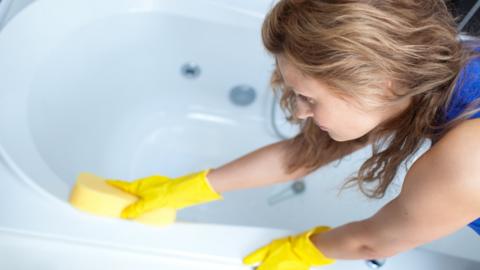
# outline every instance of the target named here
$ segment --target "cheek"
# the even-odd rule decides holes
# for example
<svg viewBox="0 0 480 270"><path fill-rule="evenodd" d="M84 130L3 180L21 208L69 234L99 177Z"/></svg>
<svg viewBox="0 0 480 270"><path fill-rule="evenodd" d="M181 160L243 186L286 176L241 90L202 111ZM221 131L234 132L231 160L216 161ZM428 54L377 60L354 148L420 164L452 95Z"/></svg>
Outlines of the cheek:
<svg viewBox="0 0 480 270"><path fill-rule="evenodd" d="M315 109L314 111L314 115L313 117L316 123L330 128L333 122L334 123L335 122L334 119L336 117L335 115L330 113L326 110L323 108L321 109Z"/></svg>
<svg viewBox="0 0 480 270"><path fill-rule="evenodd" d="M377 118L372 112L365 112L360 110L344 100L336 99L331 99L325 103L317 106L313 111L314 114L313 118L317 123L326 127L331 131L340 134L344 134L347 136L354 136L357 134L367 132L377 125Z"/></svg>
<svg viewBox="0 0 480 270"><path fill-rule="evenodd" d="M372 130L376 127L378 123L376 119L373 115L360 115L356 114L358 115L353 115L349 118L344 120L345 125L342 124L342 128L338 131L341 132L351 139L355 139L363 136Z"/></svg>
<svg viewBox="0 0 480 270"><path fill-rule="evenodd" d="M360 113L350 108L344 108L339 107L329 110L315 110L315 118L316 122L327 127L330 133L335 134L338 136L348 138L355 138L367 133L375 127L377 123L376 119L373 115L369 114Z"/></svg>
<svg viewBox="0 0 480 270"><path fill-rule="evenodd" d="M328 104L330 105L320 106L314 110L314 117L317 123L318 123L329 128L340 127L344 121L350 122L351 112L347 109L342 107L335 104Z"/></svg>

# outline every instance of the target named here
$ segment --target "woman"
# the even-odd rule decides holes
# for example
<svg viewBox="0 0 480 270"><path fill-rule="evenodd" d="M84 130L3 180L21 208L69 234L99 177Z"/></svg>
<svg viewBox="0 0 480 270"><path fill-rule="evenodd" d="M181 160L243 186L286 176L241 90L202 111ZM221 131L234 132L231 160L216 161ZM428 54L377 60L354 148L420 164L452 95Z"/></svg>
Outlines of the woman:
<svg viewBox="0 0 480 270"><path fill-rule="evenodd" d="M221 193L232 190L263 186L299 178L368 144L372 144L373 154L361 167L356 176L348 180L347 185L357 185L363 193L370 197L379 198L383 196L402 162L411 157L427 139L432 140L431 148L415 161L406 175L400 194L371 217L334 228L318 226L300 234L275 240L244 258L246 264L260 263L259 269L302 269L332 263L336 259L367 259L387 257L448 235L467 225L480 234L480 119L480 60L474 43L460 43L454 20L442 0L325 0L305 1L281 0L267 14L262 29L263 43L276 61L271 84L282 93L282 106L291 113L290 120L301 125L301 132L293 138L264 147L214 170L208 169L175 179L161 176L153 176L137 180L132 183L116 180L107 181L111 184L141 197L138 202L126 208L122 214L123 218L134 218L146 211L160 207L173 207L178 209L222 198Z"/></svg>

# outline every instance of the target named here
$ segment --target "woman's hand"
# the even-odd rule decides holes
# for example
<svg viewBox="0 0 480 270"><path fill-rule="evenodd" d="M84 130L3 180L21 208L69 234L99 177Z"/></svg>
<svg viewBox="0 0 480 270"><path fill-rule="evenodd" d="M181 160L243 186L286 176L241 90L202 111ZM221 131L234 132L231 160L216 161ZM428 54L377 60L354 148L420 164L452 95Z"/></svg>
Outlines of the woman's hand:
<svg viewBox="0 0 480 270"><path fill-rule="evenodd" d="M171 178L164 176L158 176L156 175L143 178L130 182L112 179L107 179L106 182L111 185L139 197L138 201L126 207L121 214L121 218L135 218L148 211L158 208L173 208L178 209L214 200L224 199L223 197L215 191L210 185L206 177L210 169L207 169L202 171L190 174L177 178Z"/></svg>
<svg viewBox="0 0 480 270"><path fill-rule="evenodd" d="M310 239L310 235L321 233L329 230L330 228L326 226L319 226L295 236L290 236L274 240L270 243L251 253L243 259L243 263L249 265L257 263L261 263L256 270L307 270L312 266L319 266L333 263L336 260L325 257L315 246Z"/></svg>

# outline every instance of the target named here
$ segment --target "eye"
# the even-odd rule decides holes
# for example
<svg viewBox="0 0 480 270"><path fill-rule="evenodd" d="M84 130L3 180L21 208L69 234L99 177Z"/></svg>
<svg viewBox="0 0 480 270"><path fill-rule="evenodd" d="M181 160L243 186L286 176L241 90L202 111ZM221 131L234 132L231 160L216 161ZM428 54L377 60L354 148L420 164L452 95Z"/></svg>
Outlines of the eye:
<svg viewBox="0 0 480 270"><path fill-rule="evenodd" d="M310 104L314 104L315 102L314 100L305 96L304 95L295 93L296 98L303 102L309 103Z"/></svg>

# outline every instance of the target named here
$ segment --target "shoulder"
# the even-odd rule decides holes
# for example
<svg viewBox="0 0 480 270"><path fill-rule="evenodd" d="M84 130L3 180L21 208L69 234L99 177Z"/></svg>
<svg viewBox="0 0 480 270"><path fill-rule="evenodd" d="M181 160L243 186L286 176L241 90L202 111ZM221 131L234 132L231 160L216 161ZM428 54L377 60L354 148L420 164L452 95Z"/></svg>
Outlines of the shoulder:
<svg viewBox="0 0 480 270"><path fill-rule="evenodd" d="M480 217L480 119L466 120L449 131L433 146L414 162L407 173L400 194L388 203L378 212L367 221L375 233L369 238L374 238L374 246L388 250L387 255L406 250L448 235L465 226Z"/></svg>
<svg viewBox="0 0 480 270"><path fill-rule="evenodd" d="M450 201L465 202L472 206L474 211L480 211L480 118L463 121L452 129L418 159L409 170L405 179L405 189L409 189L408 193L423 193L430 192L433 194L442 194L450 198Z"/></svg>
<svg viewBox="0 0 480 270"><path fill-rule="evenodd" d="M480 170L480 145L480 118L474 119L464 121L453 128L447 133L434 145L426 153L429 159L440 162L445 162L457 166L471 166L476 164L477 170Z"/></svg>

